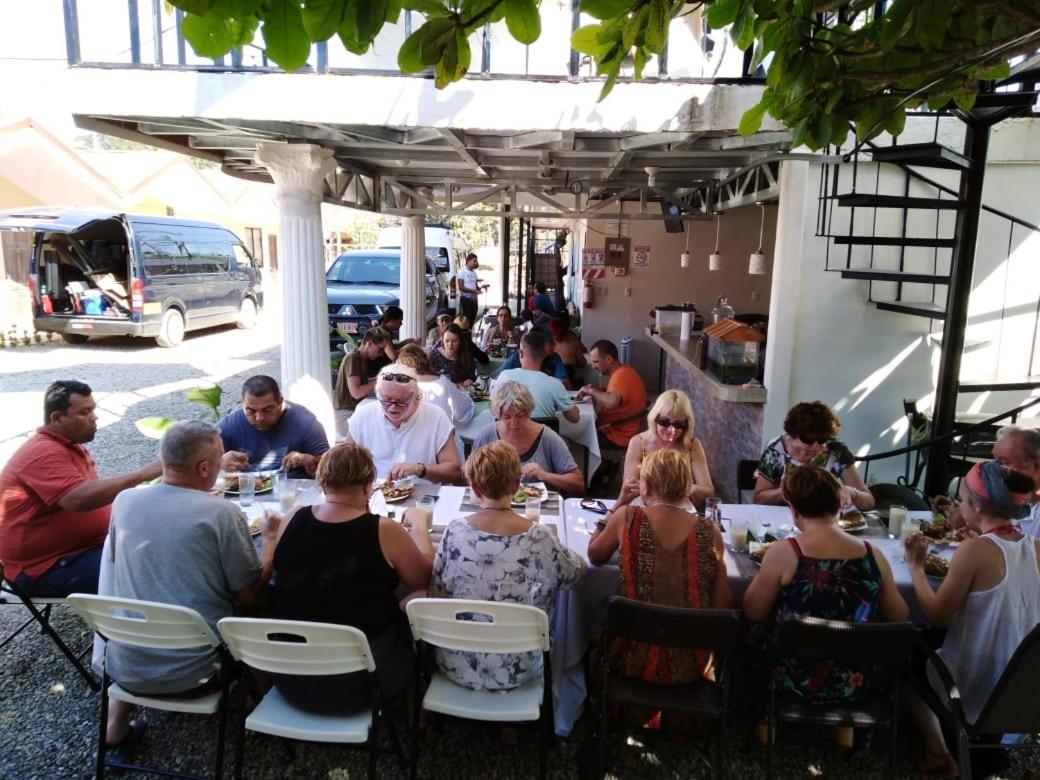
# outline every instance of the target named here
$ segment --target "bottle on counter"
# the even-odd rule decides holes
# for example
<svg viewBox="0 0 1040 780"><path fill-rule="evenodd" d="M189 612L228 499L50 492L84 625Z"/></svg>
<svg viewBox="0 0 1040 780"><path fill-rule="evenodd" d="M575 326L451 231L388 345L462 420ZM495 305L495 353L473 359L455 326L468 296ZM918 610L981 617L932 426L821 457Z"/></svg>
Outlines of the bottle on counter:
<svg viewBox="0 0 1040 780"><path fill-rule="evenodd" d="M715 308L712 311L713 325L724 319L731 318L735 315L735 311L728 303L728 298L724 295L720 295L717 300Z"/></svg>

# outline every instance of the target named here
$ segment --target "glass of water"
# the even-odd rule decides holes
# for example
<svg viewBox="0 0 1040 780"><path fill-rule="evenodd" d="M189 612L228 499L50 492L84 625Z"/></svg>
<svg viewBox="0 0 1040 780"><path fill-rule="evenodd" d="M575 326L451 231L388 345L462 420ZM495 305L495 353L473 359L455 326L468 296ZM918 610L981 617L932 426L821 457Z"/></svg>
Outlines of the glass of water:
<svg viewBox="0 0 1040 780"><path fill-rule="evenodd" d="M290 479L284 476L285 472L279 472L276 489L280 508L283 515L291 511L295 505L297 500L299 489L299 482L294 479Z"/></svg>
<svg viewBox="0 0 1040 780"><path fill-rule="evenodd" d="M536 498L528 497L525 502L525 516L533 522L539 522L541 509L541 502L540 498Z"/></svg>
<svg viewBox="0 0 1040 780"><path fill-rule="evenodd" d="M888 530L890 538L897 539L901 539L904 525L907 524L907 510L905 506L901 505L893 505L889 507Z"/></svg>
<svg viewBox="0 0 1040 780"><path fill-rule="evenodd" d="M255 493L255 474L251 473L240 473L238 479L239 504L244 507L251 506L253 502Z"/></svg>

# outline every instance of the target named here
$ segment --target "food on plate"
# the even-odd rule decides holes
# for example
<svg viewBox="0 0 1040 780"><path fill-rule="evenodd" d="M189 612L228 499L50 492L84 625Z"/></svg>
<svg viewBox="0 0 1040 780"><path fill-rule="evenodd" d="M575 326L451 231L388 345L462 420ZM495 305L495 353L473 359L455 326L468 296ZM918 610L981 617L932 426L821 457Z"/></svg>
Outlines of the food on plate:
<svg viewBox="0 0 1040 780"><path fill-rule="evenodd" d="M262 518L256 518L251 521L249 526L250 536L258 536L262 531Z"/></svg>
<svg viewBox="0 0 1040 780"><path fill-rule="evenodd" d="M948 572L949 562L944 558L938 555L932 554L928 554L925 559L924 566L925 572L928 576L940 578L944 578Z"/></svg>
<svg viewBox="0 0 1040 780"><path fill-rule="evenodd" d="M750 546L749 558L757 565L761 565L765 555L774 542L767 542L765 543L755 543Z"/></svg>
<svg viewBox="0 0 1040 780"><path fill-rule="evenodd" d="M941 515L935 515L931 522L920 522L920 532L931 540L943 543L949 543L954 541L954 535L952 527L947 519Z"/></svg>
<svg viewBox="0 0 1040 780"><path fill-rule="evenodd" d="M838 523L839 527L845 531L851 531L860 529L866 527L866 521L862 513L855 511L839 516Z"/></svg>
<svg viewBox="0 0 1040 780"><path fill-rule="evenodd" d="M415 485L408 483L396 483L393 481L386 481L380 488L386 501L392 501L401 500L411 496L415 489Z"/></svg>
<svg viewBox="0 0 1040 780"><path fill-rule="evenodd" d="M538 485L521 485L519 489L514 495L513 500L513 504L523 504L529 499L544 499L544 492Z"/></svg>
<svg viewBox="0 0 1040 780"><path fill-rule="evenodd" d="M251 475L255 478L254 493L261 493L271 490L273 487L274 478L273 474L266 474L262 472L244 472ZM225 491L239 493L239 474L233 473L228 473L225 477Z"/></svg>
<svg viewBox="0 0 1040 780"><path fill-rule="evenodd" d="M477 402L484 401L489 399L489 394L486 389L479 389L474 386L470 386L469 393L473 401Z"/></svg>

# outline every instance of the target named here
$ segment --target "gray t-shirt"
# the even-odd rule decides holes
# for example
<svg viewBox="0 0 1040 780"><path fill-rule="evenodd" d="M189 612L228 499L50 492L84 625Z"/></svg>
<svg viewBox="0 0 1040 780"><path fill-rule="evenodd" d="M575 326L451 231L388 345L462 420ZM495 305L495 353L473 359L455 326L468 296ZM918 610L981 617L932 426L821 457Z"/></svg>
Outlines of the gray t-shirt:
<svg viewBox="0 0 1040 780"><path fill-rule="evenodd" d="M111 522L99 579L99 592L103 595L180 605L197 610L216 633L219 619L233 615L233 593L257 580L262 568L252 542L246 517L233 503L205 492L163 483L121 492L112 505ZM151 650L109 642L105 660L111 677L129 690L144 694L166 694L189 690L210 679L220 666L216 652L208 648L177 650Z"/></svg>
<svg viewBox="0 0 1040 780"><path fill-rule="evenodd" d="M534 447L530 453L520 453L522 463L534 462L539 464L545 471L555 474L564 474L572 471L577 468L577 464L562 437L547 426L543 426L543 430ZM473 450L498 440L497 424L493 423L480 431L473 440Z"/></svg>

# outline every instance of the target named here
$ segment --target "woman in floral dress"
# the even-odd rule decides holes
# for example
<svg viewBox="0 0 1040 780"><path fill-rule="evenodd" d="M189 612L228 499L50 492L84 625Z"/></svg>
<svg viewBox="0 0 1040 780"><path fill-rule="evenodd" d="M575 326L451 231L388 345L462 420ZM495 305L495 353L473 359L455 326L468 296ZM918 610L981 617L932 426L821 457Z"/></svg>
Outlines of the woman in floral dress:
<svg viewBox="0 0 1040 780"><path fill-rule="evenodd" d="M748 620L771 623L761 671L777 681L780 695L815 701L848 701L871 687L870 667L855 668L831 662L776 657L771 649L777 625L790 616L803 616L850 622L902 621L907 619L908 607L896 589L891 569L883 554L869 544L841 530L836 522L841 503L842 486L830 471L816 466L800 466L789 472L782 482L783 497L790 507L800 534L773 545L766 553L761 568L743 596L743 611ZM851 747L852 728L837 728L834 735L841 745Z"/></svg>
<svg viewBox="0 0 1040 780"><path fill-rule="evenodd" d="M497 441L475 450L465 464L465 474L471 488L483 508L477 513L454 521L447 527L436 555L429 595L435 597L508 602L535 606L546 612L552 625L554 603L559 589L577 586L586 573L587 565L578 554L567 549L547 527L512 511L511 502L520 484L520 460L515 448L503 441ZM452 651L436 648L437 665L454 682L469 689L504 690L516 688L543 674L541 652L501 654Z"/></svg>

